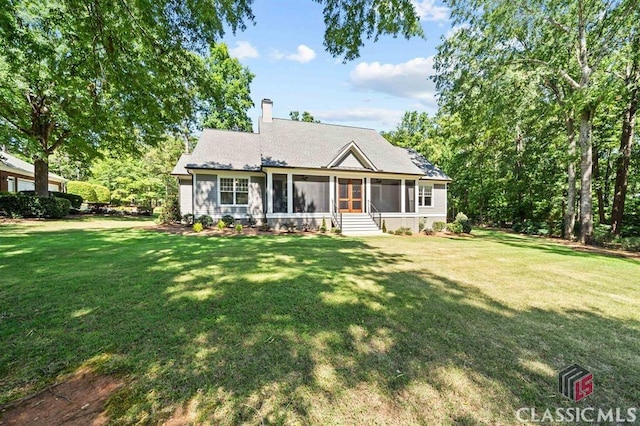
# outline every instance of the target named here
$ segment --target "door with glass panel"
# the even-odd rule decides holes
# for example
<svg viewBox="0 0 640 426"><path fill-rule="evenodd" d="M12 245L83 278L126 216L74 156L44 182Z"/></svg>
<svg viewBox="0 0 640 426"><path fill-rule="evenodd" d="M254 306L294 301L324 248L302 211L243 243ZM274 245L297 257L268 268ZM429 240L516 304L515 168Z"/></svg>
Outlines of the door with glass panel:
<svg viewBox="0 0 640 426"><path fill-rule="evenodd" d="M362 213L363 197L363 190L362 179L338 179L338 208L340 213Z"/></svg>

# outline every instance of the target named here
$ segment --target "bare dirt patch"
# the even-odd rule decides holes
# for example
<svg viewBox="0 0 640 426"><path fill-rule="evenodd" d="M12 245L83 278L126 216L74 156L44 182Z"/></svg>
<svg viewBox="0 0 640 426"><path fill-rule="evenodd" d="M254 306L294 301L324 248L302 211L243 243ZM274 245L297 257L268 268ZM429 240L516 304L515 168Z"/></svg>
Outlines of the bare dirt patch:
<svg viewBox="0 0 640 426"><path fill-rule="evenodd" d="M0 425L45 425L49 426L58 425L106 425L109 419L105 411L105 405L109 397L118 389L124 385L123 381L114 377L99 375L88 369L82 369L66 380L58 384L51 386L36 394L12 403L7 404L0 409Z"/></svg>

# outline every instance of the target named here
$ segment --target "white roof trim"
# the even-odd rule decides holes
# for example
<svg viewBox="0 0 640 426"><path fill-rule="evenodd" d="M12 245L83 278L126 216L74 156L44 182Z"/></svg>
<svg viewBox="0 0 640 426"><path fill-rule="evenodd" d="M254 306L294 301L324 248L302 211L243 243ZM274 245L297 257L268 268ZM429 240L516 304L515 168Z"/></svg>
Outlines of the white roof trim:
<svg viewBox="0 0 640 426"><path fill-rule="evenodd" d="M357 157L359 161L367 166L374 171L378 171L377 167L373 164L355 142L352 141L344 147L338 154L327 166L327 168L333 168L345 158L349 153L353 153Z"/></svg>

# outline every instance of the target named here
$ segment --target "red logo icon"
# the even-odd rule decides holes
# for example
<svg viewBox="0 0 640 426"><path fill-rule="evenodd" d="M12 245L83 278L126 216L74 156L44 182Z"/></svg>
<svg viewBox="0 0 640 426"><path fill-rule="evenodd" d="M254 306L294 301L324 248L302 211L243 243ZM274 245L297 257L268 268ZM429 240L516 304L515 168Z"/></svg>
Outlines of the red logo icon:
<svg viewBox="0 0 640 426"><path fill-rule="evenodd" d="M594 388L593 377L592 373L577 364L574 364L560 371L558 376L559 390L564 396L576 402L580 401L592 393Z"/></svg>

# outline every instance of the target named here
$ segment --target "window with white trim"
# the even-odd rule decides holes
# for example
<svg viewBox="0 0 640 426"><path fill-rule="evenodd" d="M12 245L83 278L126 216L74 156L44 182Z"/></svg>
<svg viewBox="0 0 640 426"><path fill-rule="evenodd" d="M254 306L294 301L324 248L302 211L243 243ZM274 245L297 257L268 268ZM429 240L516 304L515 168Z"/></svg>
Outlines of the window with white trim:
<svg viewBox="0 0 640 426"><path fill-rule="evenodd" d="M433 185L419 185L419 207L433 207L433 199L432 195L433 189Z"/></svg>
<svg viewBox="0 0 640 426"><path fill-rule="evenodd" d="M248 178L220 178L220 205L248 205Z"/></svg>

